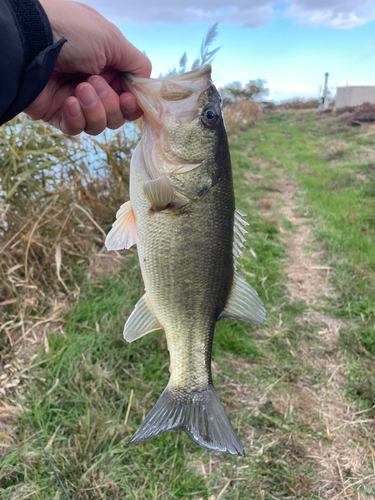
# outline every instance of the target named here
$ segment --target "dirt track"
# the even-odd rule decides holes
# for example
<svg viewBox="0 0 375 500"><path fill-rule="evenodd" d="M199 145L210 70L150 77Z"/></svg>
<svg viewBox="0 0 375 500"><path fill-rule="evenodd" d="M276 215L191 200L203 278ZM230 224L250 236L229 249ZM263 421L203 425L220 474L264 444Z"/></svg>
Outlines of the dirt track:
<svg viewBox="0 0 375 500"><path fill-rule="evenodd" d="M328 437L312 440L306 457L313 459L318 466L320 481L318 494L320 498L328 500L350 499L363 500L371 500L371 496L358 493L353 487L362 484L375 484L375 468L368 468L369 455L374 465L374 449L357 443L363 443L368 429L368 422L365 412L355 412L352 403L345 397L346 383L346 366L345 353L339 344L339 333L341 328L350 328L350 324L344 322L332 315L329 299L335 297L336 292L329 279L333 269L326 264L324 251L314 239L312 221L295 213L301 209L298 203L298 185L289 178L284 176L276 181L276 190L271 199L271 203L294 226L292 231L281 230L283 241L290 259L286 264L286 271L288 278L287 287L290 303L303 301L308 307L298 320L301 326L313 326L314 335L309 334L306 339L301 341L299 351L295 355L300 357L307 369L306 378L302 376L298 383L291 385L288 397L279 401L279 410L284 412L291 404L301 421L310 426L318 433L323 433ZM322 380L319 384L310 385L314 374L319 374Z"/></svg>

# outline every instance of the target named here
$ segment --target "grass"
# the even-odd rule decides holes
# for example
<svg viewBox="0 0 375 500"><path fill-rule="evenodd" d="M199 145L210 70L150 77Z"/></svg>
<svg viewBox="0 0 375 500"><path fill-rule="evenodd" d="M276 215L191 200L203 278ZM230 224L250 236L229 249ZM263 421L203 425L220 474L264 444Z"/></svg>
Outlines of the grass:
<svg viewBox="0 0 375 500"><path fill-rule="evenodd" d="M267 322L259 327L233 321L222 321L217 325L213 348L214 382L226 410L245 447L247 455L244 459L210 452L199 447L185 434L174 431L129 449L125 445L168 382L168 354L163 333L155 332L128 346L122 339L123 324L144 291L136 255L131 253L119 271L109 276L85 278L74 306L64 319L63 332L49 332L47 349L39 351L22 382L22 394L33 422L45 444L49 442L49 453L72 499L217 499L319 499L319 465L310 457L312 448L319 442L329 447L331 439L322 423L302 418L297 396L306 387L315 390L327 376L296 354L304 343L315 347L320 341L314 324L301 328L300 317L308 309L305 302L290 303L285 291L286 279L285 264L288 260L280 228L293 233L296 227L278 213L277 207L269 208L262 201L277 191L275 180L286 174L299 182L301 211L312 220L319 243L324 245L329 264L335 267L334 281L339 293L326 308L353 325L341 333L341 350L347 354L348 380L343 390L360 411L373 406L373 364L369 357L374 351L374 252L370 249L374 239L372 183L360 181L357 174L369 177L372 169L369 161L357 157L363 154L361 144L371 149L375 143L369 136L361 138L361 131L337 130L333 119L315 122L311 113L279 113L265 116L258 124L231 144L237 207L248 214L249 231L240 269L265 302L268 314ZM21 415L13 447L2 459L0 471L0 499L5 500L27 498L56 499L64 498L25 419ZM346 141L345 153L328 159L321 152L330 140ZM358 484L358 493L375 493L365 484Z"/></svg>
<svg viewBox="0 0 375 500"><path fill-rule="evenodd" d="M84 135L79 139L61 134L47 124L27 120L22 123L18 117L0 127L0 350L11 355L20 340L20 323L26 332L38 321L60 316L55 304L57 296L60 306L69 304L79 292L81 282L85 279L92 254L99 251L103 246L105 236L112 223L119 205L128 195L128 181L131 155L139 137L137 130L129 126L102 136L103 143Z"/></svg>
<svg viewBox="0 0 375 500"><path fill-rule="evenodd" d="M354 357L359 356L360 362L366 363L375 353L375 258L374 245L375 227L373 223L375 212L375 193L373 180L375 135L364 130L347 127L337 127L335 118L329 118L315 123L313 114L294 115L289 113L267 116L253 134L264 134L264 141L257 144L257 152L265 161L275 161L301 184L302 192L301 201L304 210L313 219L317 238L323 242L327 253L328 261L335 269L333 281L340 293L334 303L337 315L352 322L355 327L342 335L342 340L352 352ZM363 370L359 369L352 374L351 379L362 380L365 386L370 384L374 390L374 383L369 381L373 372L363 375ZM332 143L334 148L341 144L342 155L331 155ZM365 399L370 406L375 403L373 395L369 398L369 391L365 391ZM276 123L280 125L279 130L273 130L269 125Z"/></svg>

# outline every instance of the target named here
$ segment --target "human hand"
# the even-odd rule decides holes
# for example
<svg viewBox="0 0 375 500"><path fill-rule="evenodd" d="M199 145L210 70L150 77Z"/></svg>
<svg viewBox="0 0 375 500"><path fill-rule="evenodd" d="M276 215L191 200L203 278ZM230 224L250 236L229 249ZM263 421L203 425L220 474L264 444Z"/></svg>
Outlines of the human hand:
<svg viewBox="0 0 375 500"><path fill-rule="evenodd" d="M50 22L55 42L62 38L67 39L60 52L58 59L48 83L41 93L29 107L24 110L33 120L41 119L60 129L64 133L74 135L83 131L93 135L99 134L106 128L115 129L121 126L127 120L136 120L142 113L132 93L123 90L120 79L120 72L128 72L140 77L149 77L151 72L151 64L148 58L128 41L115 26L93 9L83 4L66 0L40 0Z"/></svg>

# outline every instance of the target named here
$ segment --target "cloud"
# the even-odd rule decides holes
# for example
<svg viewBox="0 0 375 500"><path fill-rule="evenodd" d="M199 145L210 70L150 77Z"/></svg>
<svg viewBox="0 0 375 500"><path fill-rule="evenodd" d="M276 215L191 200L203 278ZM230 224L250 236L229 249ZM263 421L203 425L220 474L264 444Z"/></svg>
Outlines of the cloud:
<svg viewBox="0 0 375 500"><path fill-rule="evenodd" d="M305 24L321 28L345 29L348 30L365 24L375 19L375 4L374 0L345 0L341 1L335 0L297 0L290 4L288 8L284 11L284 16L293 18Z"/></svg>
<svg viewBox="0 0 375 500"><path fill-rule="evenodd" d="M87 4L94 8L107 17L118 22L132 22L138 24L147 24L170 23L176 24L197 23L213 23L217 22L224 23L238 23L243 28L256 28L266 25L270 20L273 14L272 0L255 0L250 3L245 0L235 3L230 0L202 0L182 0L178 2L174 0L160 0L156 2L152 0L141 0L125 3L121 0L82 0Z"/></svg>
<svg viewBox="0 0 375 500"><path fill-rule="evenodd" d="M160 0L156 4L154 0L139 0L125 3L121 0L82 0L97 10L107 17L118 22L130 22L138 24L149 24L168 23L179 24L203 22L208 23L218 22L239 24L243 29L262 27L267 24L275 17L281 16L294 19L299 22L315 27L339 29L351 29L364 24L375 19L375 0L249 0L179 0Z"/></svg>

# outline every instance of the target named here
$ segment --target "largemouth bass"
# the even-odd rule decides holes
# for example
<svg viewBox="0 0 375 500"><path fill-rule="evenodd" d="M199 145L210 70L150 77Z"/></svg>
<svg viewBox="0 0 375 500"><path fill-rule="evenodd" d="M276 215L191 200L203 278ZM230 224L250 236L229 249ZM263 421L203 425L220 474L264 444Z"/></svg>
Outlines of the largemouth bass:
<svg viewBox="0 0 375 500"><path fill-rule="evenodd" d="M211 350L216 322L227 317L260 325L265 320L265 309L255 290L236 271L237 260L240 256L247 224L242 214L235 206L229 149L222 113L220 96L211 80L211 67L206 65L188 73L153 79L145 79L127 75L123 83L135 96L144 113L141 140L133 154L130 172L130 202L125 203L117 213L117 218L106 240L108 250L128 248L136 243L146 292L136 305L124 327L124 339L131 342L155 330L164 329L170 356L170 379L168 385L129 443L131 444L150 439L172 429L181 429L202 447L244 456L243 447L236 434L213 387L211 372Z"/></svg>

